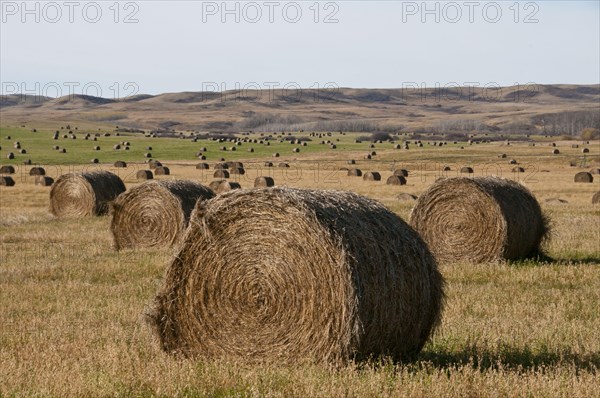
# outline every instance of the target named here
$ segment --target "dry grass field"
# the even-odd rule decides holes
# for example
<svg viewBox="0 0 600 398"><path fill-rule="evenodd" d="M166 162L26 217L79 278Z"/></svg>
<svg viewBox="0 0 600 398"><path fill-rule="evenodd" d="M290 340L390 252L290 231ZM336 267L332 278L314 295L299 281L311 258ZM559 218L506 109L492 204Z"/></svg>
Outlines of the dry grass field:
<svg viewBox="0 0 600 398"><path fill-rule="evenodd" d="M110 217L55 220L48 212L49 188L34 185L26 167L16 163L15 187L0 187L0 397L27 396L51 396L320 397L599 397L600 389L600 205L591 205L592 194L600 190L600 175L590 184L574 184L573 176L579 168L568 166L569 159L581 158L581 149L571 149L572 142L556 142L562 154L553 156L547 141L532 147L525 143L463 144L394 150L390 144L378 144L376 160L363 160L369 144L352 145L354 137L343 136L339 150L293 152L287 143L280 159L261 153L238 152L234 159L244 161L247 174L237 177L243 188L250 188L256 175L272 175L277 185L349 190L374 198L407 220L414 202L399 199L399 193L420 194L441 175L441 167L449 163L455 176L458 166L471 165L477 175L498 175L519 180L534 193L551 220L553 231L545 249L551 259L495 264L453 264L440 267L447 282L447 302L441 327L415 362L397 363L380 360L337 368L305 364L288 366L272 363L250 367L239 363L191 361L168 356L154 344L141 316L157 290L172 250L149 249L114 251L109 230ZM213 180L211 171L197 170L186 152L178 156L164 148L164 156L157 156L172 172L157 179L188 178L206 184ZM116 169L107 163L96 166L119 174L129 188L137 184L135 172L145 167L140 157L126 169ZM341 167L358 167L364 171L380 171L384 180L374 183L347 176ZM410 170L407 186L389 186L384 183L394 166ZM56 178L60 173L92 167L81 163L61 164L49 161L48 174ZM585 168L600 167L600 141L590 143ZM5 154L12 141L5 141L6 129L2 135L2 164L7 164ZM525 173L512 173L511 157L525 167ZM146 145L145 139L131 136L132 148ZM158 148L175 141L156 139L151 144ZM289 161L289 169L276 167L281 161ZM275 167L265 168L264 160L274 161ZM347 159L357 159L357 166L346 165ZM564 199L567 203L545 202L554 198ZM194 148L206 145L199 141L189 146ZM38 145L55 145L50 139ZM505 160L497 157L502 153L509 155ZM217 158L207 160L213 166Z"/></svg>

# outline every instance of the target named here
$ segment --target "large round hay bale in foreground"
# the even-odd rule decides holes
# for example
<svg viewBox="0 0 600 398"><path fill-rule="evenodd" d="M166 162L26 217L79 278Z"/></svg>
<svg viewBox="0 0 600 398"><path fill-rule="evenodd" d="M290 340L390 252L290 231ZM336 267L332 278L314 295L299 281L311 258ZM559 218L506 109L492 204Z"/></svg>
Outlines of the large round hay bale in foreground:
<svg viewBox="0 0 600 398"><path fill-rule="evenodd" d="M40 167L34 167L30 169L29 174L31 176L44 176L46 173L44 168Z"/></svg>
<svg viewBox="0 0 600 398"><path fill-rule="evenodd" d="M119 194L125 191L125 186L122 180L115 174L105 171L96 171L98 172L78 173L71 173L60 176L53 185L50 194L50 210L52 214L58 217L88 216L95 215L102 215L107 213L109 208L109 203L113 201Z"/></svg>
<svg viewBox="0 0 600 398"><path fill-rule="evenodd" d="M15 169L14 166L10 165L5 165L1 167L0 168L0 174L13 174L15 173Z"/></svg>
<svg viewBox="0 0 600 398"><path fill-rule="evenodd" d="M245 362L300 363L305 361L339 364L352 360L389 355L394 358L410 358L419 352L439 322L443 301L443 281L433 257L416 232L396 215L377 202L349 192L302 190L287 187L232 191L197 205L179 250L169 265L163 285L146 316L165 352L200 358L226 358Z"/></svg>
<svg viewBox="0 0 600 398"><path fill-rule="evenodd" d="M459 177L439 180L420 196L411 214L410 223L421 235L439 260L446 263L462 261L473 262L489 262L504 259L510 260L529 257L539 254L541 242L548 232L547 222L536 199L525 187L514 181L492 177L477 177L473 178Z"/></svg>
<svg viewBox="0 0 600 398"><path fill-rule="evenodd" d="M273 178L268 176L260 176L255 179L254 183L254 187L257 188L263 188L272 187L276 184L275 183Z"/></svg>
<svg viewBox="0 0 600 398"><path fill-rule="evenodd" d="M389 185L405 185L406 183L407 182L405 177L398 175L392 175L386 180L386 184Z"/></svg>
<svg viewBox="0 0 600 398"><path fill-rule="evenodd" d="M600 203L600 191L598 191L592 198L592 204L596 204Z"/></svg>
<svg viewBox="0 0 600 398"><path fill-rule="evenodd" d="M141 180L149 180L153 179L153 174L151 170L139 170L136 174L136 179Z"/></svg>
<svg viewBox="0 0 600 398"><path fill-rule="evenodd" d="M54 183L54 179L48 176L42 175L37 175L34 181L35 185L46 186L44 187L50 186Z"/></svg>
<svg viewBox="0 0 600 398"><path fill-rule="evenodd" d="M127 248L145 247L170 246L177 242L187 226L189 218L197 200L206 200L215 196L211 190L198 183L182 180L172 180L168 181L150 181L143 183L119 196L112 204L112 221L110 227L116 250Z"/></svg>
<svg viewBox="0 0 600 398"><path fill-rule="evenodd" d="M15 184L15 182L12 177L8 176L0 176L0 186L8 186L6 187L14 186Z"/></svg>
<svg viewBox="0 0 600 398"><path fill-rule="evenodd" d="M574 177L574 182L579 183L592 183L593 181L593 177L591 173L582 171L582 172L577 173Z"/></svg>
<svg viewBox="0 0 600 398"><path fill-rule="evenodd" d="M363 175L363 180L366 181L379 181L381 180L381 176L379 172L368 172Z"/></svg>

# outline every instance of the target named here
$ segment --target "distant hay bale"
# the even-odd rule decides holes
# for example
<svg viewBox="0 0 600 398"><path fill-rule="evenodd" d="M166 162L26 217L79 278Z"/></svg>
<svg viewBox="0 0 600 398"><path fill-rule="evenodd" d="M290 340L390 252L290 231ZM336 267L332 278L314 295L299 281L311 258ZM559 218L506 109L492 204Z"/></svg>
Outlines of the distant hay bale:
<svg viewBox="0 0 600 398"><path fill-rule="evenodd" d="M164 166L159 166L154 169L154 174L157 175L170 175L170 170L168 167Z"/></svg>
<svg viewBox="0 0 600 398"><path fill-rule="evenodd" d="M556 154L554 155L559 154L560 154L560 151L558 149L554 149L552 152L552 154Z"/></svg>
<svg viewBox="0 0 600 398"><path fill-rule="evenodd" d="M379 172L368 172L363 175L363 180L366 181L379 181L381 180L381 176Z"/></svg>
<svg viewBox="0 0 600 398"><path fill-rule="evenodd" d="M373 159L372 158L372 156L370 154L366 154L364 158L367 160Z"/></svg>
<svg viewBox="0 0 600 398"><path fill-rule="evenodd" d="M474 262L486 262L504 259L511 260L532 256L540 253L540 245L548 230L547 222L535 197L525 187L514 181L492 177L477 177L473 178L459 177L440 180L432 185L426 192L421 195L411 213L410 223L421 235L439 260L448 263L461 261Z"/></svg>
<svg viewBox="0 0 600 398"><path fill-rule="evenodd" d="M446 166L443 167L442 171L451 171L451 167L446 165Z"/></svg>
<svg viewBox="0 0 600 398"><path fill-rule="evenodd" d="M190 215L197 201L210 199L215 196L211 190L204 186L195 182L182 180L173 180L169 181L148 181L133 188L118 197L112 204L112 220L110 228L116 250L128 248L170 246L177 242L188 224Z"/></svg>
<svg viewBox="0 0 600 398"><path fill-rule="evenodd" d="M229 178L230 176L229 172L227 170L223 169L216 169L212 176L215 178Z"/></svg>
<svg viewBox="0 0 600 398"><path fill-rule="evenodd" d="M203 170L209 170L210 168L209 164L207 163L199 163L196 165L196 169Z"/></svg>
<svg viewBox="0 0 600 398"><path fill-rule="evenodd" d="M589 171L592 175L596 174L596 175L600 174L600 168L594 168Z"/></svg>
<svg viewBox="0 0 600 398"><path fill-rule="evenodd" d="M595 193L592 198L592 204L596 204L600 203L600 191L599 191Z"/></svg>
<svg viewBox="0 0 600 398"><path fill-rule="evenodd" d="M397 176L408 177L409 173L408 170L404 169L396 169L393 174Z"/></svg>
<svg viewBox="0 0 600 398"><path fill-rule="evenodd" d="M100 151L101 150L100 146L94 146L93 150L94 149L96 151Z"/></svg>
<svg viewBox="0 0 600 398"><path fill-rule="evenodd" d="M155 160L151 160L148 164L150 169L156 169L158 167L162 166L162 163L159 161Z"/></svg>
<svg viewBox="0 0 600 398"><path fill-rule="evenodd" d="M36 175L35 179L34 181L35 185L46 186L44 187L50 186L54 183L54 179L48 176L42 175Z"/></svg>
<svg viewBox="0 0 600 398"><path fill-rule="evenodd" d="M197 205L178 252L171 260L163 284L146 314L147 321L164 351L193 358L219 359L224 358L247 362L292 363L310 362L339 364L387 355L395 359L413 358L422 348L440 321L444 298L443 289L444 283L433 257L417 233L400 218L377 202L349 192L303 190L287 188L267 188L229 192Z"/></svg>
<svg viewBox="0 0 600 398"><path fill-rule="evenodd" d="M268 162L268 161L264 163L264 166L267 167L273 167L273 163L272 162Z"/></svg>
<svg viewBox="0 0 600 398"><path fill-rule="evenodd" d="M109 204L112 201L121 193L125 191L125 186L122 180L115 174L105 171L96 171L98 172L75 173L66 174L59 177L53 185L50 194L50 212L57 217L87 216L96 215L102 215L107 213Z"/></svg>
<svg viewBox="0 0 600 398"><path fill-rule="evenodd" d="M300 148L296 148L298 147L294 148L293 148L292 152L294 153L298 153L300 152Z"/></svg>
<svg viewBox="0 0 600 398"><path fill-rule="evenodd" d="M145 149L149 151L153 150L152 149L152 146L147 146Z"/></svg>
<svg viewBox="0 0 600 398"><path fill-rule="evenodd" d="M347 173L348 176L358 176L358 177L362 176L362 171L360 169L354 168L353 169L349 169Z"/></svg>
<svg viewBox="0 0 600 398"><path fill-rule="evenodd" d="M386 180L386 184L389 185L405 185L407 181L405 177L400 175L392 175Z"/></svg>
<svg viewBox="0 0 600 398"><path fill-rule="evenodd" d="M473 168L471 167L465 166L460 169L460 173L471 174L474 172Z"/></svg>
<svg viewBox="0 0 600 398"><path fill-rule="evenodd" d="M271 156L275 157L279 157L281 155L279 153L275 153Z"/></svg>
<svg viewBox="0 0 600 398"><path fill-rule="evenodd" d="M14 166L10 165L5 165L0 167L0 174L13 174L15 173L15 169Z"/></svg>
<svg viewBox="0 0 600 398"><path fill-rule="evenodd" d="M582 151L582 153L589 153L589 148L583 148Z"/></svg>
<svg viewBox="0 0 600 398"><path fill-rule="evenodd" d="M117 168L125 168L127 167L127 163L123 161L118 161L114 162L114 167Z"/></svg>
<svg viewBox="0 0 600 398"><path fill-rule="evenodd" d="M13 152L9 152L7 155L7 159L9 159L10 160L15 158L15 156Z"/></svg>
<svg viewBox="0 0 600 398"><path fill-rule="evenodd" d="M514 167L512 170L513 173L521 173L525 172L525 169L522 167Z"/></svg>
<svg viewBox="0 0 600 398"><path fill-rule="evenodd" d="M152 154L148 152L149 153L145 153L144 156L146 158L152 158Z"/></svg>
<svg viewBox="0 0 600 398"><path fill-rule="evenodd" d="M582 172L577 173L574 177L574 182L579 183L592 183L593 181L593 177L591 173L582 171Z"/></svg>
<svg viewBox="0 0 600 398"><path fill-rule="evenodd" d="M230 174L240 175L244 175L245 173L245 169L237 167L230 169Z"/></svg>
<svg viewBox="0 0 600 398"><path fill-rule="evenodd" d="M236 182L232 182L224 180L218 180L210 183L210 187L215 193L219 194L233 190L237 189L241 189L241 185L240 184Z"/></svg>
<svg viewBox="0 0 600 398"><path fill-rule="evenodd" d="M42 176L46 175L45 169L41 167L34 167L30 169L29 174L31 176Z"/></svg>
<svg viewBox="0 0 600 398"><path fill-rule="evenodd" d="M113 146L114 151L115 150L119 150L121 149L121 145L119 144L117 144Z"/></svg>
<svg viewBox="0 0 600 398"><path fill-rule="evenodd" d="M353 159L350 160L349 161L348 159L347 164L352 164L350 165L356 164L356 161Z"/></svg>
<svg viewBox="0 0 600 398"><path fill-rule="evenodd" d="M97 158L93 158L91 161L91 163L97 164L98 162L99 164L99 159Z"/></svg>
<svg viewBox="0 0 600 398"><path fill-rule="evenodd" d="M514 159L511 159L509 162L510 165L516 165L517 163L518 162Z"/></svg>
<svg viewBox="0 0 600 398"><path fill-rule="evenodd" d="M407 193L401 193L395 196L400 201L413 201L417 200L418 196Z"/></svg>
<svg viewBox="0 0 600 398"><path fill-rule="evenodd" d="M276 184L275 183L273 178L268 176L260 176L255 179L254 183L254 187L257 188L263 188L272 187Z"/></svg>
<svg viewBox="0 0 600 398"><path fill-rule="evenodd" d="M504 154L499 155L499 158L507 158L507 155L503 153Z"/></svg>
<svg viewBox="0 0 600 398"><path fill-rule="evenodd" d="M25 154L28 152L24 149L22 149L18 152L21 154Z"/></svg>
<svg viewBox="0 0 600 398"><path fill-rule="evenodd" d="M286 162L282 162L278 164L278 167L283 168L288 168L290 167L288 163Z"/></svg>
<svg viewBox="0 0 600 398"><path fill-rule="evenodd" d="M243 169L244 167L243 163L238 161L230 161L226 163L229 169L239 168Z"/></svg>
<svg viewBox="0 0 600 398"><path fill-rule="evenodd" d="M229 165L226 163L216 163L214 167L215 170L224 170L229 168Z"/></svg>
<svg viewBox="0 0 600 398"><path fill-rule="evenodd" d="M0 186L5 186L10 187L15 185L15 182L12 177L8 176L0 176Z"/></svg>
<svg viewBox="0 0 600 398"><path fill-rule="evenodd" d="M139 170L136 174L136 179L141 180L149 180L153 179L153 175L152 171L148 170Z"/></svg>

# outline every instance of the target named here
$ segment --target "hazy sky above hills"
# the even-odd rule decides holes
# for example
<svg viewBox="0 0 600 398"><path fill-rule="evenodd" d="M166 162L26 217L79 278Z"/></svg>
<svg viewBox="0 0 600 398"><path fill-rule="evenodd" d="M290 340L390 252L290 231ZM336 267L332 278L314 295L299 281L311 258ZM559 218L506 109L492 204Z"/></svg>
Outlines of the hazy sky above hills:
<svg viewBox="0 0 600 398"><path fill-rule="evenodd" d="M344 1L315 3L311 1L227 2L225 11L221 2L181 1L146 1L120 2L116 8L113 1L63 3L29 2L25 11L21 2L1 1L2 23L0 29L0 77L3 95L16 91L52 96L74 93L111 97L142 93L155 94L168 92L267 87L323 87L329 84L344 87L394 88L418 85L495 85L568 83L583 84L600 82L600 6L598 1L476 2L427 2L425 11L422 2L380 1Z"/></svg>

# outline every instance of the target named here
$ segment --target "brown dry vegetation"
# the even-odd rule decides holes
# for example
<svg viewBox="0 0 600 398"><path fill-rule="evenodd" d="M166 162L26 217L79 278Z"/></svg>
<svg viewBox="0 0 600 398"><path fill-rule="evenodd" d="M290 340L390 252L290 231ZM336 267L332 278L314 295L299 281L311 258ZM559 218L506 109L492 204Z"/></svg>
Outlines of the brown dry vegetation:
<svg viewBox="0 0 600 398"><path fill-rule="evenodd" d="M442 166L474 166L475 175L501 173L505 177L519 179L534 193L551 220L553 231L551 239L544 248L555 261L529 261L514 263L468 265L459 263L440 267L446 280L448 299L440 329L415 362L394 364L384 361L356 364L336 369L312 365L283 366L279 364L248 366L238 363L178 359L163 353L152 341L141 315L158 289L172 251L166 250L112 251L108 217L55 220L48 212L48 188L33 185L33 177L17 175L15 187L0 187L0 396L176 396L371 397L394 396L431 397L520 397L524 396L585 397L600 396L599 372L600 368L600 208L590 202L600 183L576 184L572 178L578 169L567 166L570 144L557 142L564 155L551 156L547 147L529 147L525 144L482 144L462 150L444 147L435 152L427 152L427 162L418 151L377 150L380 161L357 161L357 168L382 172L383 181L367 182L339 170L350 159L362 159L363 152L326 152L287 159L291 168L262 168L265 159L243 159L247 174L233 177L245 188L250 188L258 175L272 175L278 185L331 189L347 189L379 200L407 221L413 202L398 200L398 193L421 194L440 175ZM172 173L157 179L191 179L207 184L212 180L212 170L197 170L194 163L161 158ZM407 168L410 173L405 186L387 186L384 181L394 168ZM526 168L526 173L510 174L512 166L496 157L504 151ZM137 184L135 165L119 170L128 188ZM590 144L590 160L600 155L600 142ZM569 203L544 203L549 198L562 198Z"/></svg>

